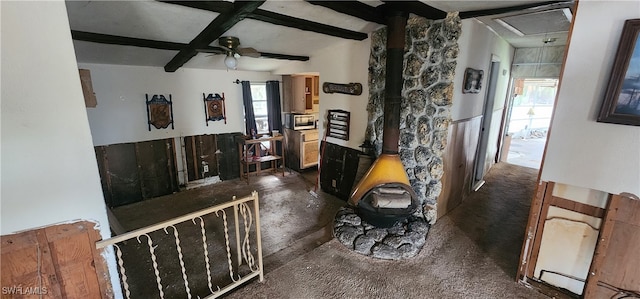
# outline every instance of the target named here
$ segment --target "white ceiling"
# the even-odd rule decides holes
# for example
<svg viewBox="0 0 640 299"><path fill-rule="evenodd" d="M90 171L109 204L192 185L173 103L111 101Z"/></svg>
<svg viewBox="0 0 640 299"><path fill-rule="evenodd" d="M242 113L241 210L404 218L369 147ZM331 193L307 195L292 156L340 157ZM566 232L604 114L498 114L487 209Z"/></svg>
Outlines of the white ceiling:
<svg viewBox="0 0 640 299"><path fill-rule="evenodd" d="M218 14L213 12L154 1L66 1L71 30L187 44L203 30ZM242 47L252 47L261 52L306 56L310 56L328 46L344 41L342 38L281 26L250 19L243 19L224 34L239 37ZM77 60L82 63L96 63L138 65L164 67L179 51L173 51L127 46L102 44L82 41L74 41ZM259 9L287 15L354 31L369 33L382 26L299 0L267 0ZM482 1L421 1L443 11L467 11L506 7L531 3L536 3L541 1L519 1L486 0ZM492 27L494 31L516 47L532 47L541 46L543 37L538 35L519 37L495 22L492 17L480 17L479 20ZM240 57L237 69L253 71L271 71L287 61L275 59ZM223 63L224 56L199 53L183 66L191 68L226 69ZM566 40L566 32L556 34L558 39L554 45L563 44ZM371 6L376 6L383 3L378 1L362 1Z"/></svg>

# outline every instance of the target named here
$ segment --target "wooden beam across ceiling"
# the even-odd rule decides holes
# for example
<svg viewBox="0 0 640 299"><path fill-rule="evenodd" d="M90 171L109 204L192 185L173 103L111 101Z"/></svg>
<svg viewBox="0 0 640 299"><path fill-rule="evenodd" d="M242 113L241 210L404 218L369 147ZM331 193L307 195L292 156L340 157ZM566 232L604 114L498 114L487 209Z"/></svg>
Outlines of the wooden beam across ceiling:
<svg viewBox="0 0 640 299"><path fill-rule="evenodd" d="M573 1L549 1L545 2L532 3L514 6L500 8L480 10L460 12L459 15L461 19L463 19L479 17L495 15L508 13L521 11L523 10L539 8L552 5L559 5L566 4L566 7L570 7L573 6Z"/></svg>
<svg viewBox="0 0 640 299"><path fill-rule="evenodd" d="M72 38L75 40L98 43L118 45L139 47L166 50L180 51L190 46L188 44L153 40L152 40L104 34L72 30L71 29ZM308 56L303 56L283 54L263 52L259 52L261 57L266 58L280 59L289 60L306 61L310 60ZM226 54L225 50L215 47L208 46L201 48L195 50L198 52L202 52L218 54Z"/></svg>
<svg viewBox="0 0 640 299"><path fill-rule="evenodd" d="M164 68L166 72L174 72L197 54L196 49L206 47L240 21L247 17L252 12L265 2L265 0L260 1L237 1L233 3L233 8L231 11L220 14L199 34L190 42L188 47L179 51L179 52Z"/></svg>
<svg viewBox="0 0 640 299"><path fill-rule="evenodd" d="M346 14L363 20L380 24L386 25L386 18L376 7L370 6L364 3L357 1L326 1L308 0L304 0L308 3L328 8L340 13Z"/></svg>
<svg viewBox="0 0 640 299"><path fill-rule="evenodd" d="M420 1L403 1L381 0L385 3L377 8L384 10L385 11L390 10L403 11L427 18L427 19L434 20L444 19L447 15L447 12L438 9L430 6Z"/></svg>
<svg viewBox="0 0 640 299"><path fill-rule="evenodd" d="M260 9L256 9L247 15L246 18L257 20L274 24L298 29L347 39L358 40L364 40L369 36L365 33L345 29L320 23L298 18ZM222 1L160 1L162 2L214 12L224 14L231 10L233 3Z"/></svg>

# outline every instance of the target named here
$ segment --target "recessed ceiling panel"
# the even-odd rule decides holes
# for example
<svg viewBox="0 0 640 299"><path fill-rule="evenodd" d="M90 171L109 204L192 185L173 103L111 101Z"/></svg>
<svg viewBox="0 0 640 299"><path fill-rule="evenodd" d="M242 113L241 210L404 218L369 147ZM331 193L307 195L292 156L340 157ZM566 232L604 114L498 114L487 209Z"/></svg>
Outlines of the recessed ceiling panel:
<svg viewBox="0 0 640 299"><path fill-rule="evenodd" d="M526 35L550 33L553 32L567 32L570 26L570 22L567 18L562 9L553 10L528 14L524 14L505 17L499 19Z"/></svg>

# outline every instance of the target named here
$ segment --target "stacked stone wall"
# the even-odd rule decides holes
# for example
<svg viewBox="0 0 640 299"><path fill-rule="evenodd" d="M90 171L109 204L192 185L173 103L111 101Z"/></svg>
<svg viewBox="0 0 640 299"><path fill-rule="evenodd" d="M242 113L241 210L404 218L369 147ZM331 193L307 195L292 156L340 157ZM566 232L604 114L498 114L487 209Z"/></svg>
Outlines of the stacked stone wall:
<svg viewBox="0 0 640 299"><path fill-rule="evenodd" d="M453 82L459 48L457 43L461 30L461 23L457 13L451 13L443 20L434 21L419 17L412 17L408 19L406 30L406 39L403 70L403 82L400 130L400 156L410 181L412 187L418 196L422 207L423 216L432 224L436 218L436 201L442 189L441 179L443 175L443 155L447 142L448 128L451 121L450 110L453 94ZM367 140L374 142L378 155L381 151L382 143L386 53L386 27L372 33L371 53L369 63L369 90Z"/></svg>

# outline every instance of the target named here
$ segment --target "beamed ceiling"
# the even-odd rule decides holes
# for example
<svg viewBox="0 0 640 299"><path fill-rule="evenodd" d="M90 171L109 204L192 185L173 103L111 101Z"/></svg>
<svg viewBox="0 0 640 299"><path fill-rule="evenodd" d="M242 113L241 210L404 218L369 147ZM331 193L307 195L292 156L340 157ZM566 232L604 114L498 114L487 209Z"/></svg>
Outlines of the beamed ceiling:
<svg viewBox="0 0 640 299"><path fill-rule="evenodd" d="M401 10L431 19L443 19L449 11L459 11L461 19L475 18L489 26L515 47L541 47L543 38L558 35L558 44L565 42L571 13L572 1L364 1L268 0L267 1L67 1L66 4L77 58L79 63L98 63L155 66L163 67L167 72L174 72L182 67L195 68L226 69L223 62L226 52L218 47L218 37L233 36L240 38L240 47L254 48L260 53L258 58L243 56L238 58L238 70L270 71L289 61L306 61L318 51L345 40L361 41L367 38L369 33L385 25L387 10ZM544 18L526 17L530 14L555 10ZM508 29L504 26L505 22L519 30ZM558 25L553 28L545 28L550 23Z"/></svg>

